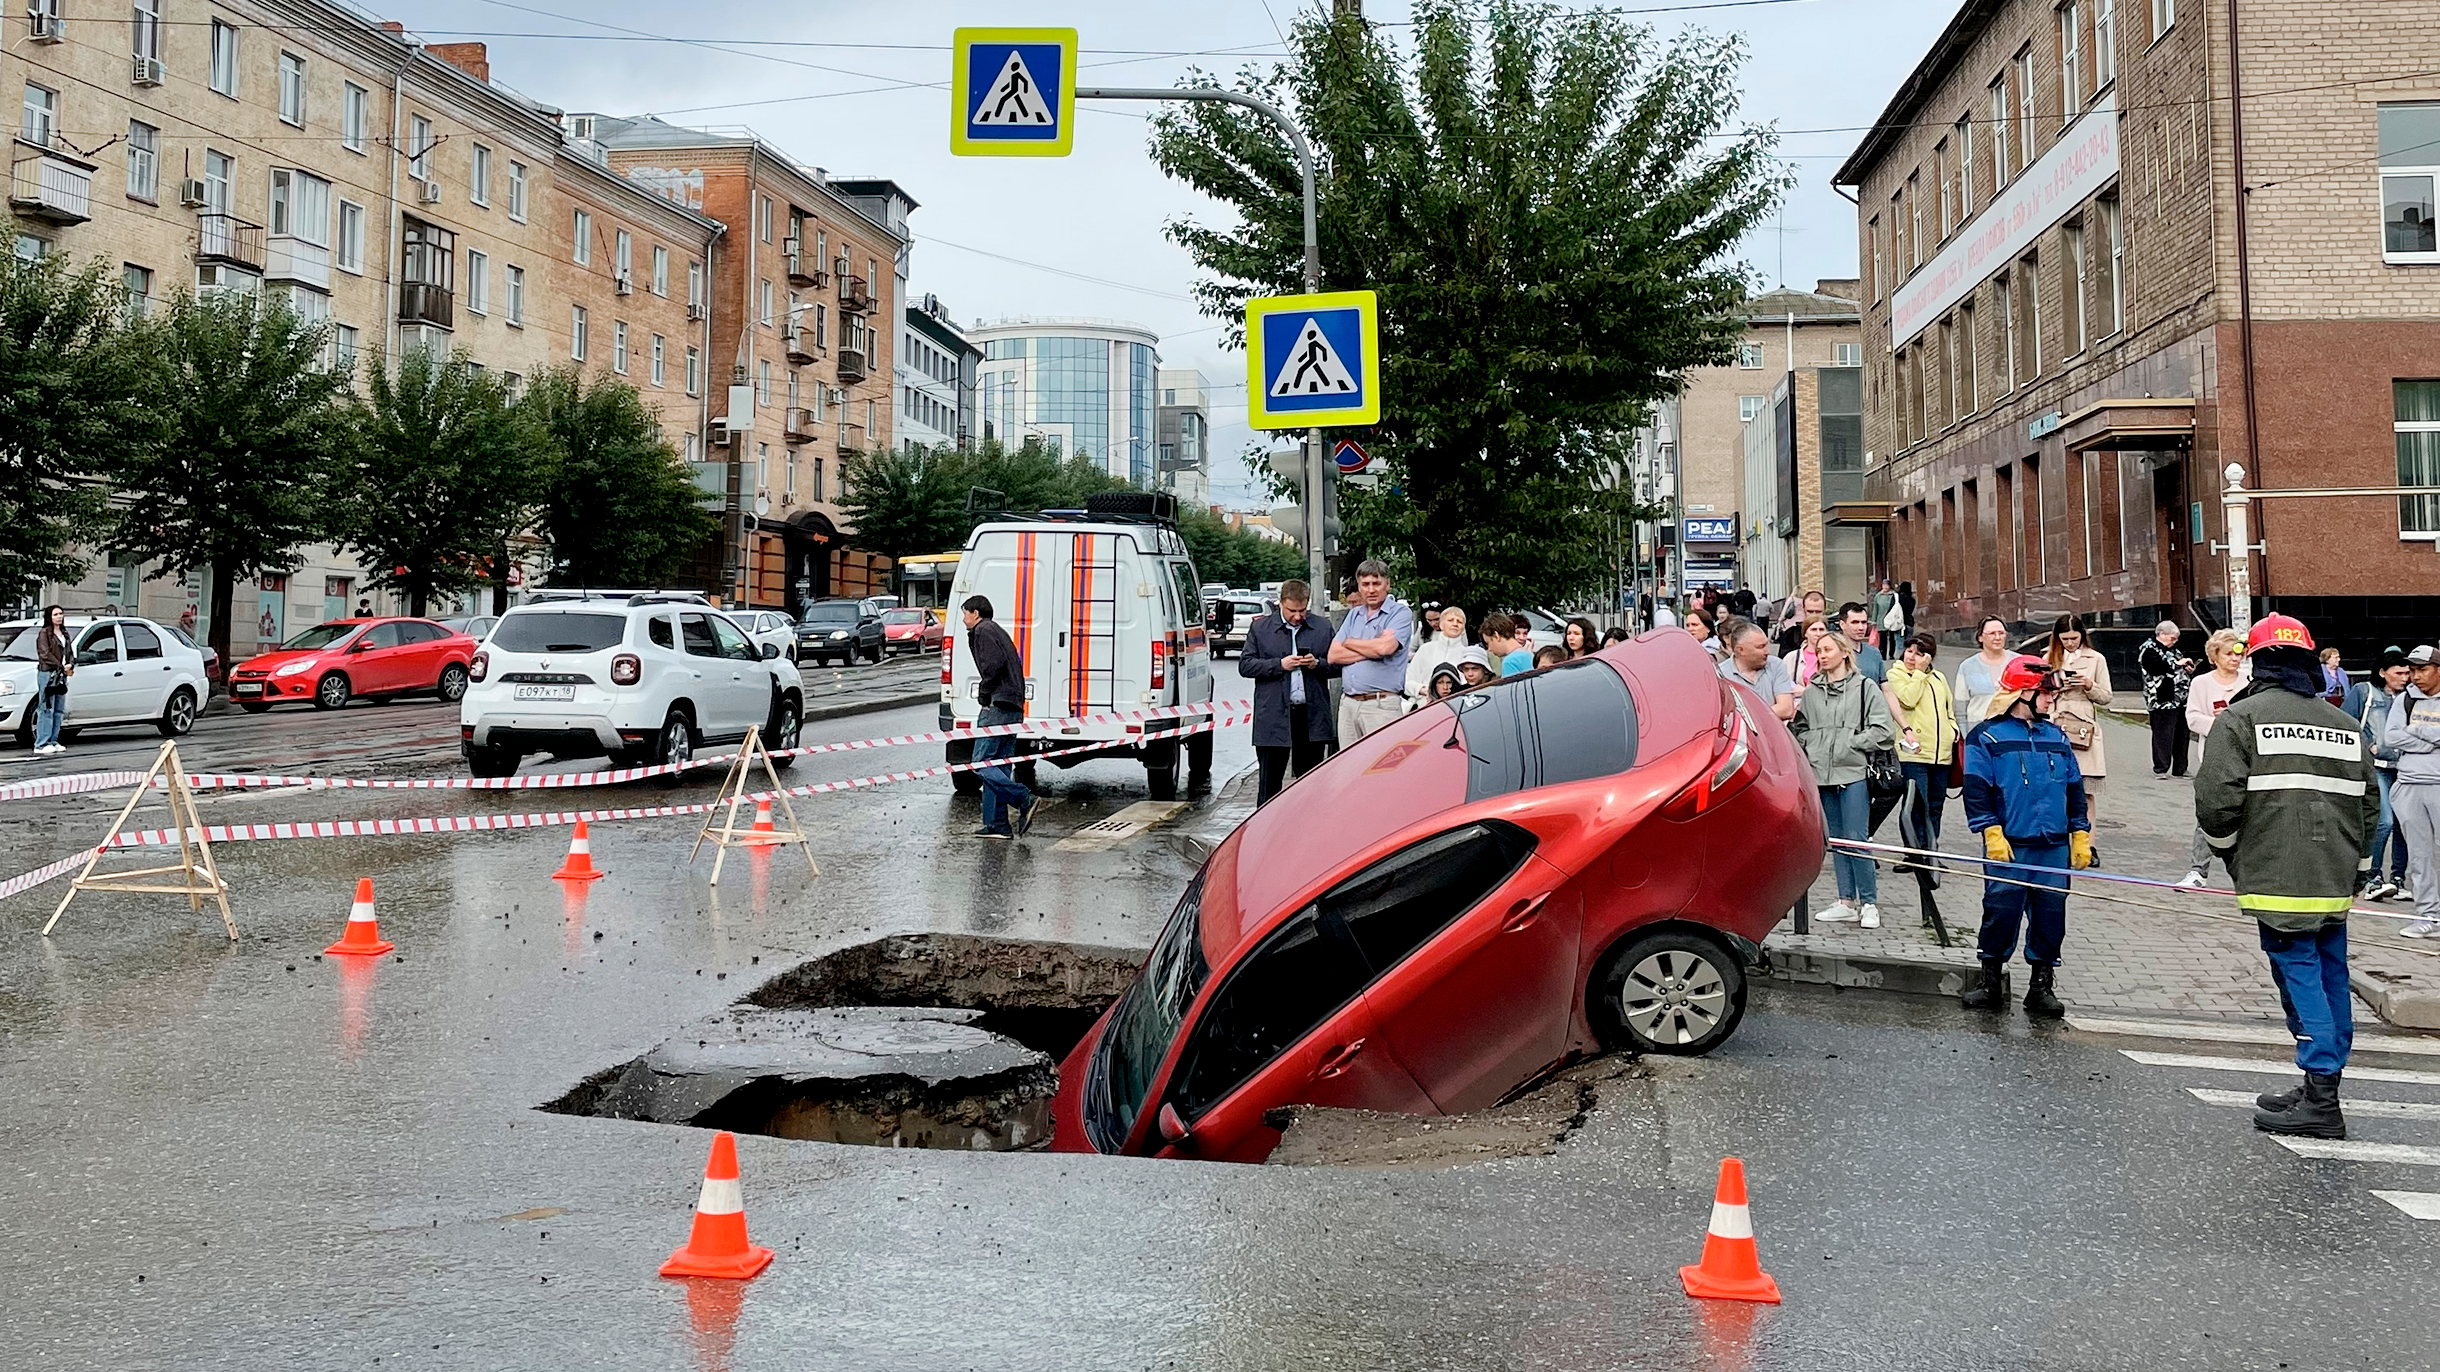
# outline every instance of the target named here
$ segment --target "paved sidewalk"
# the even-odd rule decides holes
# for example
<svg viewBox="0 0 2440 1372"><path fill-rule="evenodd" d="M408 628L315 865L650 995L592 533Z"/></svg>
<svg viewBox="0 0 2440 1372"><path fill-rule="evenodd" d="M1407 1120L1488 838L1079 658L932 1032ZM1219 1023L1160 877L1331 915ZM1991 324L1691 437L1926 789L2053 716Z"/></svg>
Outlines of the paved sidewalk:
<svg viewBox="0 0 2440 1372"><path fill-rule="evenodd" d="M2070 898L2058 990L2071 1009L2278 1020L2281 1015L2252 919L2237 912L2231 897L2079 882ZM1880 869L1882 929L1815 923L1802 937L1785 920L1768 941L1775 963L1797 980L1955 995L1976 960L1974 945L1980 922L1981 882L1971 875L1950 874L1934 896L1956 946L1942 950L1924 927L1914 876ZM2191 786L2183 779L2155 780L2149 770L2149 736L2139 728L2109 719L2104 724L2110 773L2096 799L2095 841L2101 870L2172 881L2188 870L2192 817ZM2440 949L2394 937L2404 920L2358 914L2349 927L2359 993L2373 996L2358 1015L2416 1025L2435 991L2440 991ZM1964 822L1962 798L1951 795L1944 819L1944 850L1963 853L1979 848ZM1835 884L1827 862L1808 899L1815 914L1835 900ZM2021 945L2011 964L2012 990L2021 994L2024 972ZM1874 836L1875 842L1900 843L1894 815ZM2390 902L2372 907L2409 913L2410 905ZM2103 896L2142 901L2146 906L2118 904ZM2214 883L2225 883L2225 870L2214 867ZM2418 994L2383 995L2385 987Z"/></svg>

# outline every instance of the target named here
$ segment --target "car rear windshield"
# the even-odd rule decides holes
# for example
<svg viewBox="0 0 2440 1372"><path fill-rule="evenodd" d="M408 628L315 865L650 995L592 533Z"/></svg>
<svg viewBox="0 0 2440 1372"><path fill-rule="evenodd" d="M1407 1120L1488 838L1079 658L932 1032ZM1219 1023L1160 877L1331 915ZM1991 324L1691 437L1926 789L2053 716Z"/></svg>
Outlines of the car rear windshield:
<svg viewBox="0 0 2440 1372"><path fill-rule="evenodd" d="M1580 659L1462 693L1448 701L1459 715L1463 743L1469 755L1466 801L1470 802L1544 785L1554 785L1624 772L1634 765L1637 729L1634 702L1618 672L1599 660Z"/></svg>
<svg viewBox="0 0 2440 1372"><path fill-rule="evenodd" d="M1089 1139L1101 1153L1115 1152L1124 1142L1178 1028L1209 972L1200 937L1201 900L1208 868L1189 885L1149 957L1144 971L1118 1002L1099 1042L1083 1093L1083 1111Z"/></svg>
<svg viewBox="0 0 2440 1372"><path fill-rule="evenodd" d="M284 650L313 650L328 647L354 633L362 626L354 623L335 622L317 625L294 636L281 645Z"/></svg>
<svg viewBox="0 0 2440 1372"><path fill-rule="evenodd" d="M569 653L598 651L618 645L624 639L627 621L624 614L558 611L537 611L507 615L497 623L488 646L508 652L540 653L551 652Z"/></svg>
<svg viewBox="0 0 2440 1372"><path fill-rule="evenodd" d="M806 609L802 622L806 624L827 623L853 623L860 618L860 608L855 602L842 602L830 604L815 604Z"/></svg>
<svg viewBox="0 0 2440 1372"><path fill-rule="evenodd" d="M26 626L13 630L0 630L0 634L10 635L6 648L0 650L0 656L10 660L36 661L38 636L34 626Z"/></svg>
<svg viewBox="0 0 2440 1372"><path fill-rule="evenodd" d="M925 622L925 612L918 609L888 610L882 617L884 623L890 625L919 625Z"/></svg>

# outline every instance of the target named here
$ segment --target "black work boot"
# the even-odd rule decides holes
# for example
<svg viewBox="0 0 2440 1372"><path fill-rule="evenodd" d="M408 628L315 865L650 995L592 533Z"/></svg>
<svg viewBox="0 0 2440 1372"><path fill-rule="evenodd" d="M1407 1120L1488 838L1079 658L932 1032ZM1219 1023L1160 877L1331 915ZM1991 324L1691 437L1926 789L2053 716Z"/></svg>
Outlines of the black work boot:
<svg viewBox="0 0 2440 1372"><path fill-rule="evenodd" d="M2005 959L1983 958L1977 980L1961 997L1961 1003L1966 1009L2001 1009L2005 999Z"/></svg>
<svg viewBox="0 0 2440 1372"><path fill-rule="evenodd" d="M2278 1112L2289 1110L2302 1098L2303 1089L2300 1083L2298 1087L2283 1091L2259 1093L2256 1098L2256 1105L2261 1111Z"/></svg>
<svg viewBox="0 0 2440 1372"><path fill-rule="evenodd" d="M2028 987L2024 1000L2024 1007L2030 1017L2053 1019L2064 1017L2065 1006L2053 992L2055 966L2046 964L2032 964L2029 971Z"/></svg>
<svg viewBox="0 0 2440 1372"><path fill-rule="evenodd" d="M2285 1110L2257 1110L2253 1120L2257 1129L2278 1134L2344 1140L2347 1130L2339 1102L2340 1074L2307 1073L2299 1098Z"/></svg>

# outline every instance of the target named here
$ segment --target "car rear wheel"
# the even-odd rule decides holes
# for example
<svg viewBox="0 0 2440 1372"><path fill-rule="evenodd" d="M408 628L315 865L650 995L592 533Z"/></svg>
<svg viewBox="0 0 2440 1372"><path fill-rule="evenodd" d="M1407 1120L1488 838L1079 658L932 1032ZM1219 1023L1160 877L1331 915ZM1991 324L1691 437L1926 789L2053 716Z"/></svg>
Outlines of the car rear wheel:
<svg viewBox="0 0 2440 1372"><path fill-rule="evenodd" d="M802 726L802 711L798 703L783 696L775 699L770 719L764 731L764 742L766 747L773 750L787 750L797 748ZM783 756L772 758L773 765L783 771L794 765L796 758Z"/></svg>
<svg viewBox="0 0 2440 1372"><path fill-rule="evenodd" d="M522 757L515 751L498 747L470 747L466 753L471 775L481 778L499 778L514 775Z"/></svg>
<svg viewBox="0 0 2440 1372"><path fill-rule="evenodd" d="M453 703L459 701L465 693L468 682L468 673L465 666L452 662L443 667L436 688L439 700Z"/></svg>
<svg viewBox="0 0 2440 1372"><path fill-rule="evenodd" d="M318 709L333 710L344 707L352 696L351 686L345 674L334 672L325 675L317 683L314 702Z"/></svg>
<svg viewBox="0 0 2440 1372"><path fill-rule="evenodd" d="M182 685L173 691L155 727L163 737L181 737L193 730L197 709L194 693Z"/></svg>
<svg viewBox="0 0 2440 1372"><path fill-rule="evenodd" d="M1147 744L1144 759L1149 798L1156 801L1171 801L1177 798L1179 775L1180 749L1176 740Z"/></svg>
<svg viewBox="0 0 2440 1372"><path fill-rule="evenodd" d="M1186 742L1187 766L1190 783L1209 783L1212 769L1216 733L1209 730L1189 736Z"/></svg>
<svg viewBox="0 0 2440 1372"><path fill-rule="evenodd" d="M1733 1034L1745 1011L1748 994L1739 961L1720 943L1683 929L1666 929L1630 937L1604 958L1594 974L1587 999L1589 1018L1606 1047L1644 1053L1693 1056L1708 1053Z"/></svg>
<svg viewBox="0 0 2440 1372"><path fill-rule="evenodd" d="M655 743L652 761L657 765L680 765L691 761L694 743L692 730L686 715L673 707L664 723ZM654 779L663 789L673 789L682 783L685 777L684 770L675 770Z"/></svg>
<svg viewBox="0 0 2440 1372"><path fill-rule="evenodd" d="M882 660L884 653L881 645L877 644L867 651L866 660L870 663L878 663Z"/></svg>

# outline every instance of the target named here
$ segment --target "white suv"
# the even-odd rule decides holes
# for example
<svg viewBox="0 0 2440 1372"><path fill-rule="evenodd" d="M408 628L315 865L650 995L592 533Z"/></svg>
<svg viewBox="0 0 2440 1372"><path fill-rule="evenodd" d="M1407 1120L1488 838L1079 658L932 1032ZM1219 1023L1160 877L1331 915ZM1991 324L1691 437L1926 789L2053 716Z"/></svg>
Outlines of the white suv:
<svg viewBox="0 0 2440 1372"><path fill-rule="evenodd" d="M761 725L767 747L795 747L803 715L802 678L775 647L757 647L730 618L692 598L639 595L626 599L560 600L510 609L470 663L469 684L461 702L461 749L476 776L510 776L527 753L546 752L558 759L606 757L617 767L684 762L701 746L736 742L751 725Z"/></svg>

